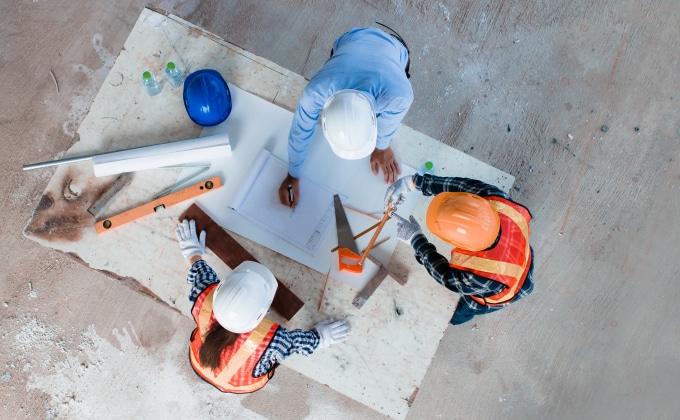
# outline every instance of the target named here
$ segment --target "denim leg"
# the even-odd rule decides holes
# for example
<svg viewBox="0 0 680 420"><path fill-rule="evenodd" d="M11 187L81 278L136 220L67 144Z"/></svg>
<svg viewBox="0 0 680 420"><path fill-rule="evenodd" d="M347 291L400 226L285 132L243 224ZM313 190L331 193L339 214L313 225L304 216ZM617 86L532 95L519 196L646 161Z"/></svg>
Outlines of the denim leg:
<svg viewBox="0 0 680 420"><path fill-rule="evenodd" d="M473 317L497 311L505 307L507 305L497 306L485 306L477 304L476 302L466 295L462 295L459 300L456 309L450 322L453 325L458 325L470 321Z"/></svg>
<svg viewBox="0 0 680 420"><path fill-rule="evenodd" d="M453 325L458 325L469 321L473 318L476 313L475 309L470 308L463 298L461 297L458 302L457 306L451 319L450 322Z"/></svg>

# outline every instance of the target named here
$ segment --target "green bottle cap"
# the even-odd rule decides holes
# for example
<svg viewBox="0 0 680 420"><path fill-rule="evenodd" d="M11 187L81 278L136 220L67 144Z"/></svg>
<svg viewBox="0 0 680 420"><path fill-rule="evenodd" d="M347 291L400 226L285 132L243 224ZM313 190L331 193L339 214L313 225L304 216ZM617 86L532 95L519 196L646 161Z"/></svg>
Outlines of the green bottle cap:
<svg viewBox="0 0 680 420"><path fill-rule="evenodd" d="M172 71L173 70L175 69L175 65L174 62L168 62L167 64L167 68Z"/></svg>
<svg viewBox="0 0 680 420"><path fill-rule="evenodd" d="M147 80L151 79L151 75L149 71L145 71L143 74L143 79Z"/></svg>
<svg viewBox="0 0 680 420"><path fill-rule="evenodd" d="M431 161L426 161L424 165L426 170L432 170L434 165L433 164Z"/></svg>

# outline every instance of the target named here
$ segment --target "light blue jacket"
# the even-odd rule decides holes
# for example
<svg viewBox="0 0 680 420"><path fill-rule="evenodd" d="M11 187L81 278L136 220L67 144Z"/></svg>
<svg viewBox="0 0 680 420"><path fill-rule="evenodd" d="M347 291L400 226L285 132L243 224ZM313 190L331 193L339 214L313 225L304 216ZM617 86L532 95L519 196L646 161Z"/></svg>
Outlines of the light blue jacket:
<svg viewBox="0 0 680 420"><path fill-rule="evenodd" d="M408 58L407 50L396 38L376 28L354 28L337 39L333 45L333 55L313 77L303 91L293 119L288 141L289 174L296 178L300 176L309 145L323 107L327 99L341 89L355 89L366 93L374 100L373 104L377 114L377 141L376 148L382 150L386 149L413 101L413 91L404 71Z"/></svg>

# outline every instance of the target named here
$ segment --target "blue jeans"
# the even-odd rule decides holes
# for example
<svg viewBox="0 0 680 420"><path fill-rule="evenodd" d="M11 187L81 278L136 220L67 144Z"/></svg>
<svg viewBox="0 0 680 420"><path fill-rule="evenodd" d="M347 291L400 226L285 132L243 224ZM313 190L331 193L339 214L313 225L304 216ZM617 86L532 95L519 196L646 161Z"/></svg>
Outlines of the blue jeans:
<svg viewBox="0 0 680 420"><path fill-rule="evenodd" d="M470 321L475 316L494 312L503 308L508 305L490 306L479 304L470 297L466 295L461 295L456 308L450 322L453 325L458 325ZM530 294L533 290L533 283L532 276L533 275L528 275L522 287L521 292L512 300L508 304L514 303L522 297ZM533 259L532 261L530 274L533 272Z"/></svg>

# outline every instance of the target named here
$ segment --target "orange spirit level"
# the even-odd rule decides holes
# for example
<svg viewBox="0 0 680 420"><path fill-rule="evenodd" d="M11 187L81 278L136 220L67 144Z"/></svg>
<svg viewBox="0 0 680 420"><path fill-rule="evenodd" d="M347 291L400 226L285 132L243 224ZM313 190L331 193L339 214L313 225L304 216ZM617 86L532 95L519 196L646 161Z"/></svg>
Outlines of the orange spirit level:
<svg viewBox="0 0 680 420"><path fill-rule="evenodd" d="M222 187L222 181L218 175L200 183L195 184L142 205L105 219L95 223L95 228L98 234L109 231L128 223L139 219L154 213L160 209L164 209L190 199Z"/></svg>

